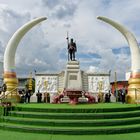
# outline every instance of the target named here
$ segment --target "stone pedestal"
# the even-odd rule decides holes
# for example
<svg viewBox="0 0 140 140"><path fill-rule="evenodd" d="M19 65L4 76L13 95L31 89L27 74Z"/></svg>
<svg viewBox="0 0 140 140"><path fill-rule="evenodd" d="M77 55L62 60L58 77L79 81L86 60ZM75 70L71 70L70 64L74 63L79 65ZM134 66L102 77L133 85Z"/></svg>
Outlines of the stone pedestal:
<svg viewBox="0 0 140 140"><path fill-rule="evenodd" d="M80 68L79 63L78 61L68 61L68 64L67 62L64 78L64 88L67 89L82 90L83 90L82 81L82 76Z"/></svg>
<svg viewBox="0 0 140 140"><path fill-rule="evenodd" d="M7 88L6 92L5 95L6 93L6 98L13 103L18 102L20 102L20 97L17 89L18 85L18 80L16 76L16 73L14 72L4 72L4 83L6 84Z"/></svg>
<svg viewBox="0 0 140 140"><path fill-rule="evenodd" d="M70 100L69 104L77 104L78 102L78 98L81 97L82 97L82 91L76 90L66 90L66 93Z"/></svg>

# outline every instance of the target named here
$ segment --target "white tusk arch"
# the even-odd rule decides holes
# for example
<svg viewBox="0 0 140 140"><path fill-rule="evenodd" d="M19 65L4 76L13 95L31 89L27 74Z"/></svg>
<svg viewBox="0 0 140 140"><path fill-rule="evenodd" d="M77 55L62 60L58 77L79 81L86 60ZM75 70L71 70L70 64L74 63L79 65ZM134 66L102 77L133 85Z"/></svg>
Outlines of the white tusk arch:
<svg viewBox="0 0 140 140"><path fill-rule="evenodd" d="M131 71L134 72L140 72L140 50L137 42L133 34L129 31L122 25L110 19L105 17L100 16L96 18L99 19L111 25L121 32L126 39L130 47L131 55Z"/></svg>
<svg viewBox="0 0 140 140"><path fill-rule="evenodd" d="M26 33L27 32L34 26L39 23L47 19L46 17L39 17L41 18L37 18L27 23L17 30L11 38L8 43L6 47L6 49L4 55L4 72L8 71L9 72L14 72L15 68L15 55L17 47L19 43L22 38Z"/></svg>

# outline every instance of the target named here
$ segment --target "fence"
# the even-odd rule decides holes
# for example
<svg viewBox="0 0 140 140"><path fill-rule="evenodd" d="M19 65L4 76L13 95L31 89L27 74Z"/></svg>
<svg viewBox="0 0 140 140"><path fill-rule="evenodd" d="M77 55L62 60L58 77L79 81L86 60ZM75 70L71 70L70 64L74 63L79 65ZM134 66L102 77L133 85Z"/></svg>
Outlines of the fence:
<svg viewBox="0 0 140 140"><path fill-rule="evenodd" d="M12 93L16 91L17 93L17 88L16 88L12 90L11 91L6 93L7 94L4 93L0 98L0 104L1 102L0 111L0 116L7 115L8 111L12 109L13 105L14 106L16 107L17 105L17 101L14 97L13 99L12 97ZM8 97L10 97L11 95L11 98Z"/></svg>
<svg viewBox="0 0 140 140"><path fill-rule="evenodd" d="M135 87L134 91L135 89L135 100L136 104L140 103L140 89L136 89Z"/></svg>

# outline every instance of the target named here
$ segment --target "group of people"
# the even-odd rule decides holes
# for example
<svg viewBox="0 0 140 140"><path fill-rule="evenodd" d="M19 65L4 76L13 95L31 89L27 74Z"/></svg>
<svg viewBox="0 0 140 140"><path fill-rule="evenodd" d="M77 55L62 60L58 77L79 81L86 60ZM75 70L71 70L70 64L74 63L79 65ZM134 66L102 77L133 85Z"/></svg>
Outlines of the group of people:
<svg viewBox="0 0 140 140"><path fill-rule="evenodd" d="M50 103L50 94L45 92L43 95L44 95L44 98L42 102L42 94L38 89L38 92L36 93L37 99L37 103L42 103L40 102L49 103Z"/></svg>
<svg viewBox="0 0 140 140"><path fill-rule="evenodd" d="M111 102L111 98L110 100L111 96L110 90L109 92L104 94L105 93L99 93L98 96L98 103L102 102L109 103Z"/></svg>
<svg viewBox="0 0 140 140"><path fill-rule="evenodd" d="M24 89L20 91L19 92L21 96L21 101L19 102L24 103L30 103L30 99L32 94L31 91L27 90L25 91ZM42 94L38 89L38 92L36 94L37 99L37 103L43 103L41 102L48 103L50 102L50 97L49 93L44 93L44 98L42 101Z"/></svg>
<svg viewBox="0 0 140 140"><path fill-rule="evenodd" d="M125 103L126 101L125 100L127 92L126 88L124 86L122 89L116 90L114 91L114 95L116 99L116 102L120 102ZM111 95L110 90L108 93L104 94L98 94L98 102L103 102L107 103L111 102Z"/></svg>
<svg viewBox="0 0 140 140"><path fill-rule="evenodd" d="M24 89L20 91L19 92L21 96L21 101L19 102L24 103L30 103L30 101L31 95L32 95L30 90L24 90Z"/></svg>
<svg viewBox="0 0 140 140"><path fill-rule="evenodd" d="M125 103L125 97L127 92L125 88L121 88L123 89L119 89L118 91L114 91L114 96L116 97L116 101L119 102ZM36 94L37 99L37 103L42 103L42 102L46 103L50 103L50 94L46 92L45 94L44 92L42 96L42 94L38 89L38 92ZM21 103L30 103L31 91L28 90L24 91L26 90L22 90L21 92L20 90L21 99ZM111 102L111 95L110 90L108 93L100 95L98 95L98 102L102 102L109 103ZM43 97L45 98L42 98Z"/></svg>
<svg viewBox="0 0 140 140"><path fill-rule="evenodd" d="M122 89L116 90L114 92L115 98L116 96L116 101L119 102L125 103L125 99L127 92L126 88L124 86Z"/></svg>

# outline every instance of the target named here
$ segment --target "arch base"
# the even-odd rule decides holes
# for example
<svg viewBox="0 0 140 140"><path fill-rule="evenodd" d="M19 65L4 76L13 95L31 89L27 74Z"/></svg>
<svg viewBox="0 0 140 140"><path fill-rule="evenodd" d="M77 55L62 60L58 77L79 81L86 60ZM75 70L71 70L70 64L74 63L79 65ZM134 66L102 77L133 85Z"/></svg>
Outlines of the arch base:
<svg viewBox="0 0 140 140"><path fill-rule="evenodd" d="M4 72L4 83L6 84L7 88L6 92L5 93L7 101L9 100L10 101L13 103L17 103L20 102L20 95L19 95L17 87L18 87L18 79L16 77L16 73L14 72Z"/></svg>
<svg viewBox="0 0 140 140"><path fill-rule="evenodd" d="M128 82L129 84L128 89L128 93L126 97L126 102L132 104L136 103L135 104L139 103L140 105L140 73L135 73L131 74L131 76Z"/></svg>

